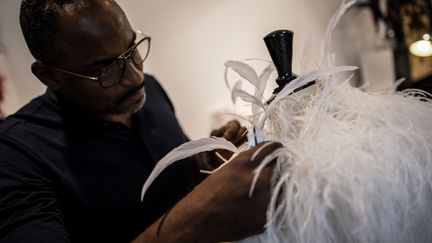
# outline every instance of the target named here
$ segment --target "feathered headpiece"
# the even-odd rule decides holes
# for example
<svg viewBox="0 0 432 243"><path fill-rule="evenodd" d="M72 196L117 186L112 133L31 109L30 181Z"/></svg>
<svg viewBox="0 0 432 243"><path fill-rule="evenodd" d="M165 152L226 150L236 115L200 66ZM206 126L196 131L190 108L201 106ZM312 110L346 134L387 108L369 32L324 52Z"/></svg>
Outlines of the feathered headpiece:
<svg viewBox="0 0 432 243"><path fill-rule="evenodd" d="M264 166L273 159L277 158L272 185L272 197L268 208L266 230L263 234L246 239L245 242L290 242L294 243L313 242L325 243L336 242L432 242L432 125L432 102L424 92L416 90L382 93L369 93L352 86L348 79L340 79L338 73L355 70L350 66L334 66L334 55L330 52L331 34L341 16L356 1L344 1L330 21L324 40L321 59L316 69L307 71L291 82L275 97L270 105L265 102L263 92L268 74L273 68L269 67L259 76L246 63L231 61L225 63L255 87L254 95L240 89L237 83L232 90L233 101L238 98L252 104L252 115L248 118L251 124L264 132L265 139L281 142L284 146L267 157L256 171L256 178ZM239 151L222 139L203 139L182 146L174 150L158 163L154 171L144 185L142 196L160 171L176 160L200 152L223 147L234 152ZM291 93L297 88L314 80L318 81L314 93Z"/></svg>

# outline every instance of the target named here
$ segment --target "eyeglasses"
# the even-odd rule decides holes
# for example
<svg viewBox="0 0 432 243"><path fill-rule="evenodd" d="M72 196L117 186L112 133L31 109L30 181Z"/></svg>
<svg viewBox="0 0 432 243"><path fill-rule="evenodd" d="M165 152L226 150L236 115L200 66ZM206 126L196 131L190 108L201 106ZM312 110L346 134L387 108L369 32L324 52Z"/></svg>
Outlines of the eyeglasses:
<svg viewBox="0 0 432 243"><path fill-rule="evenodd" d="M62 69L56 67L55 70L68 74L96 81L98 81L101 87L105 88L109 88L115 85L120 82L123 77L126 68L127 62L130 65L134 65L141 70L143 66L143 62L147 59L150 49L151 37L144 34L141 31L135 30L137 36L142 36L142 38L131 47L122 54L116 58L113 62L107 64L102 68L97 76L90 76L79 74Z"/></svg>

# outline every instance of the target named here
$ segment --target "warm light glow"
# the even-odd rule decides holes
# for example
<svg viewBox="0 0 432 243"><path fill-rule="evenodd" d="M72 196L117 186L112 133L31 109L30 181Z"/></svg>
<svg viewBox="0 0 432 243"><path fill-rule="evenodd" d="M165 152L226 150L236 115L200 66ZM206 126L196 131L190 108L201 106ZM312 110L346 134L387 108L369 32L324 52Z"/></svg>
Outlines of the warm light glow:
<svg viewBox="0 0 432 243"><path fill-rule="evenodd" d="M423 40L420 40L416 41L410 45L409 49L410 53L416 56L423 57L427 57L432 56L432 43L430 39L430 35L429 34L425 34L424 36L423 34Z"/></svg>

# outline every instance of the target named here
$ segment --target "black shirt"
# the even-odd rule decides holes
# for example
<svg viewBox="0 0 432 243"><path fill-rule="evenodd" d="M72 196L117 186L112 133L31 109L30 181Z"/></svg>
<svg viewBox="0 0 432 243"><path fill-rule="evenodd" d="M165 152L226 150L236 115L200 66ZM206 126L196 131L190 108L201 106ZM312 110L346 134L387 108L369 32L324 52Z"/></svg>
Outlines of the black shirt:
<svg viewBox="0 0 432 243"><path fill-rule="evenodd" d="M192 160L187 160L169 167L156 181L150 189L144 202L140 202L141 188L157 161L175 147L187 141L185 136L176 119L172 105L162 88L153 77L146 75L146 88L147 99L143 108L132 117L137 130L131 130L122 124L91 119L82 112L68 105L50 91L32 101L15 114L7 118L0 126L0 242L128 242L133 239L192 189L192 173L195 168Z"/></svg>

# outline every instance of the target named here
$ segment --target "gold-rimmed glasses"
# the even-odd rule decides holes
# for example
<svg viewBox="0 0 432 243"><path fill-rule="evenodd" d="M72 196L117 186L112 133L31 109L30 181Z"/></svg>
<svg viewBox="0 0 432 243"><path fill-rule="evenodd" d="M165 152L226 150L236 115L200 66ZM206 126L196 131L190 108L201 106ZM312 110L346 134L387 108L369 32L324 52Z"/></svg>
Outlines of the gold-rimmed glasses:
<svg viewBox="0 0 432 243"><path fill-rule="evenodd" d="M135 30L137 39L140 35L142 38L138 41L131 47L113 61L105 65L99 72L98 76L89 76L76 73L59 68L55 68L55 70L68 74L96 81L104 88L109 88L115 85L120 82L123 77L125 70L125 68L128 62L132 65L134 65L140 69L142 69L143 62L147 59L150 49L151 37L146 35L140 31Z"/></svg>

